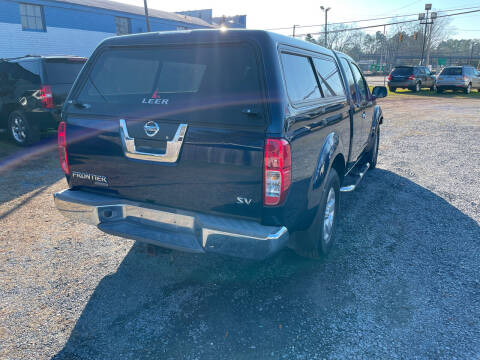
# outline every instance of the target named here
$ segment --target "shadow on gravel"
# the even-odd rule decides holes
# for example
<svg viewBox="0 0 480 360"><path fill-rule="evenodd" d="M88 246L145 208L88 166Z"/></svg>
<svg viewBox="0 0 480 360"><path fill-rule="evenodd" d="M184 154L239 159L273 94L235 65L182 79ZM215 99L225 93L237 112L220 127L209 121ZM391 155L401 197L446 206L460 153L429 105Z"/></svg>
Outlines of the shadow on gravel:
<svg viewBox="0 0 480 360"><path fill-rule="evenodd" d="M45 134L39 142L29 147L23 148L15 145L7 138L7 134L4 132L0 134L0 204L4 203L29 192L37 191L29 197L37 195L39 189L44 189L62 178L63 176L58 163L57 144L56 134L52 132Z"/></svg>
<svg viewBox="0 0 480 360"><path fill-rule="evenodd" d="M450 318L455 317L462 321L465 314L458 306L459 299L438 296L444 283L453 291L472 293L480 290L471 279L478 270L472 249L478 249L480 229L477 223L437 195L407 179L389 171L377 169L368 173L366 179L356 192L343 197L342 212L338 230L339 242L328 258L320 261L305 260L286 250L263 262L254 262L208 255L195 255L173 252L152 254L144 244L134 245L115 273L102 279L89 300L64 347L53 359L201 359L300 358L414 358L438 358L436 351L442 343L455 354L461 354L456 347L462 341L462 351L467 348L468 339ZM477 317L474 296L460 300L463 308ZM472 269L458 266L460 256L463 265Z"/></svg>

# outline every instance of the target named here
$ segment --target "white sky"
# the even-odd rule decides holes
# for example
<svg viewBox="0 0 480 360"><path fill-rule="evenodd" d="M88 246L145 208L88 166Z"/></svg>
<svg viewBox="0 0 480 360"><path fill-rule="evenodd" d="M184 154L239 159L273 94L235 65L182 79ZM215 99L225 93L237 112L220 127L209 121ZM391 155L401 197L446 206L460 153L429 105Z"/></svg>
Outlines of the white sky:
<svg viewBox="0 0 480 360"><path fill-rule="evenodd" d="M324 23L324 16L320 9L320 5L330 7L328 23L386 16L394 16L408 14L414 14L422 12L426 1L398 0L323 0L317 1L307 0L285 1L238 0L234 1L228 0L188 0L178 1L148 0L148 7L173 12L178 11L211 8L214 16L247 14L247 28L254 29L264 29L282 27L289 27L295 24L307 25ZM452 28L457 29L454 38L480 38L480 12L472 14L453 17ZM451 9L469 7L480 7L480 0L429 0L437 10ZM143 6L143 0L115 0L139 6ZM297 33L314 32L317 28L298 29ZM368 25L393 21L388 19L369 23ZM290 34L292 30L287 30L283 33ZM371 30L374 32L382 28ZM367 25L363 21L361 25Z"/></svg>

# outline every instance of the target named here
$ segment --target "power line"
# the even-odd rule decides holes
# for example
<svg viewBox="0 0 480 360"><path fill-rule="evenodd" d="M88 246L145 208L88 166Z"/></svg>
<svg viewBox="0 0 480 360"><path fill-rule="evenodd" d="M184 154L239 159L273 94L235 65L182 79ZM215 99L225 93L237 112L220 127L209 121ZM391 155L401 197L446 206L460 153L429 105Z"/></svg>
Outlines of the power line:
<svg viewBox="0 0 480 360"><path fill-rule="evenodd" d="M480 4L479 6L477 6L462 8L451 9L443 10L434 10L438 13L453 11L467 10L476 9L480 8Z"/></svg>
<svg viewBox="0 0 480 360"><path fill-rule="evenodd" d="M366 22L380 20L400 18L408 17L413 16L418 16L418 12L414 14L408 14L392 16L374 18L355 20L344 21L344 22L329 23L329 25L337 25L355 23ZM439 13L464 10L480 9L480 6L475 6L473 7L469 7L452 9L438 10L435 12ZM296 25L296 28L302 28L315 27L324 26L324 24L315 24L313 25ZM291 30L292 26L287 27L271 28L264 29L268 31L281 30ZM379 26L389 25L387 24L380 24ZM416 19L411 21L417 21ZM437 17L442 17L441 15Z"/></svg>
<svg viewBox="0 0 480 360"><path fill-rule="evenodd" d="M343 22L329 23L329 25L333 25L344 24L355 23L371 21L389 19L403 17L413 16L417 16L419 14L410 14L408 15L392 16L376 18L366 19L355 20L347 21ZM315 24L313 25L296 25L296 28L302 28L313 27L324 26L324 24ZM268 31L275 30L287 30L292 29L292 26L289 27L275 28L264 29Z"/></svg>
<svg viewBox="0 0 480 360"><path fill-rule="evenodd" d="M402 10L418 3L423 0L416 0L406 5L401 7L394 10L389 11L389 12L393 12L397 11Z"/></svg>
<svg viewBox="0 0 480 360"><path fill-rule="evenodd" d="M419 20L417 19L413 20L407 20L390 23L373 25L346 29L330 30L329 29L329 33L335 33L349 31L353 31L366 29L379 27L388 26L407 23L417 22ZM437 18L441 18L446 17L455 16L472 13L480 12L480 10L470 10L472 11L467 11L458 13L442 15L437 16ZM324 32L317 32L313 33L308 33L311 35L318 35L326 33ZM306 36L309 34L307 33L305 34L301 34L295 35L298 37L302 36Z"/></svg>

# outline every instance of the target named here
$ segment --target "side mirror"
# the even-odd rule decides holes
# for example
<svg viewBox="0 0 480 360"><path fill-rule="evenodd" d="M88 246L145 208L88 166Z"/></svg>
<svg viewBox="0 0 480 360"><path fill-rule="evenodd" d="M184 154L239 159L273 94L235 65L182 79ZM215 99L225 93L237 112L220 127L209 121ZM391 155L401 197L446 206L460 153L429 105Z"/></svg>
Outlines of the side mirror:
<svg viewBox="0 0 480 360"><path fill-rule="evenodd" d="M387 96L388 92L387 93L387 88L384 86L377 86L373 88L372 94L375 99L379 98L383 98Z"/></svg>

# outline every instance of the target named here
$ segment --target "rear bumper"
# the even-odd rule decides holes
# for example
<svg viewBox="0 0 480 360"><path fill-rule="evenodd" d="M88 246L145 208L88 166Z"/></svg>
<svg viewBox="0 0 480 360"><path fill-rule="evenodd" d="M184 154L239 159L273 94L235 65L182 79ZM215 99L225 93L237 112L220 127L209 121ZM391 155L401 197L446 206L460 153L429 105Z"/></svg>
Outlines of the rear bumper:
<svg viewBox="0 0 480 360"><path fill-rule="evenodd" d="M288 230L284 227L265 226L256 222L231 218L156 207L141 203L81 191L65 190L54 194L55 205L60 212L68 218L84 223L94 225L104 232L118 236L177 250L198 253L210 252L233 256L260 260L268 257L282 248L287 244L289 237Z"/></svg>
<svg viewBox="0 0 480 360"><path fill-rule="evenodd" d="M404 81L390 81L388 82L388 86L394 88L392 87L399 88L414 88L416 85L416 81L414 80L406 80Z"/></svg>
<svg viewBox="0 0 480 360"><path fill-rule="evenodd" d="M437 80L437 88L449 90L462 89L466 89L468 86L468 82L466 85L465 82L452 82L442 81L438 82Z"/></svg>

